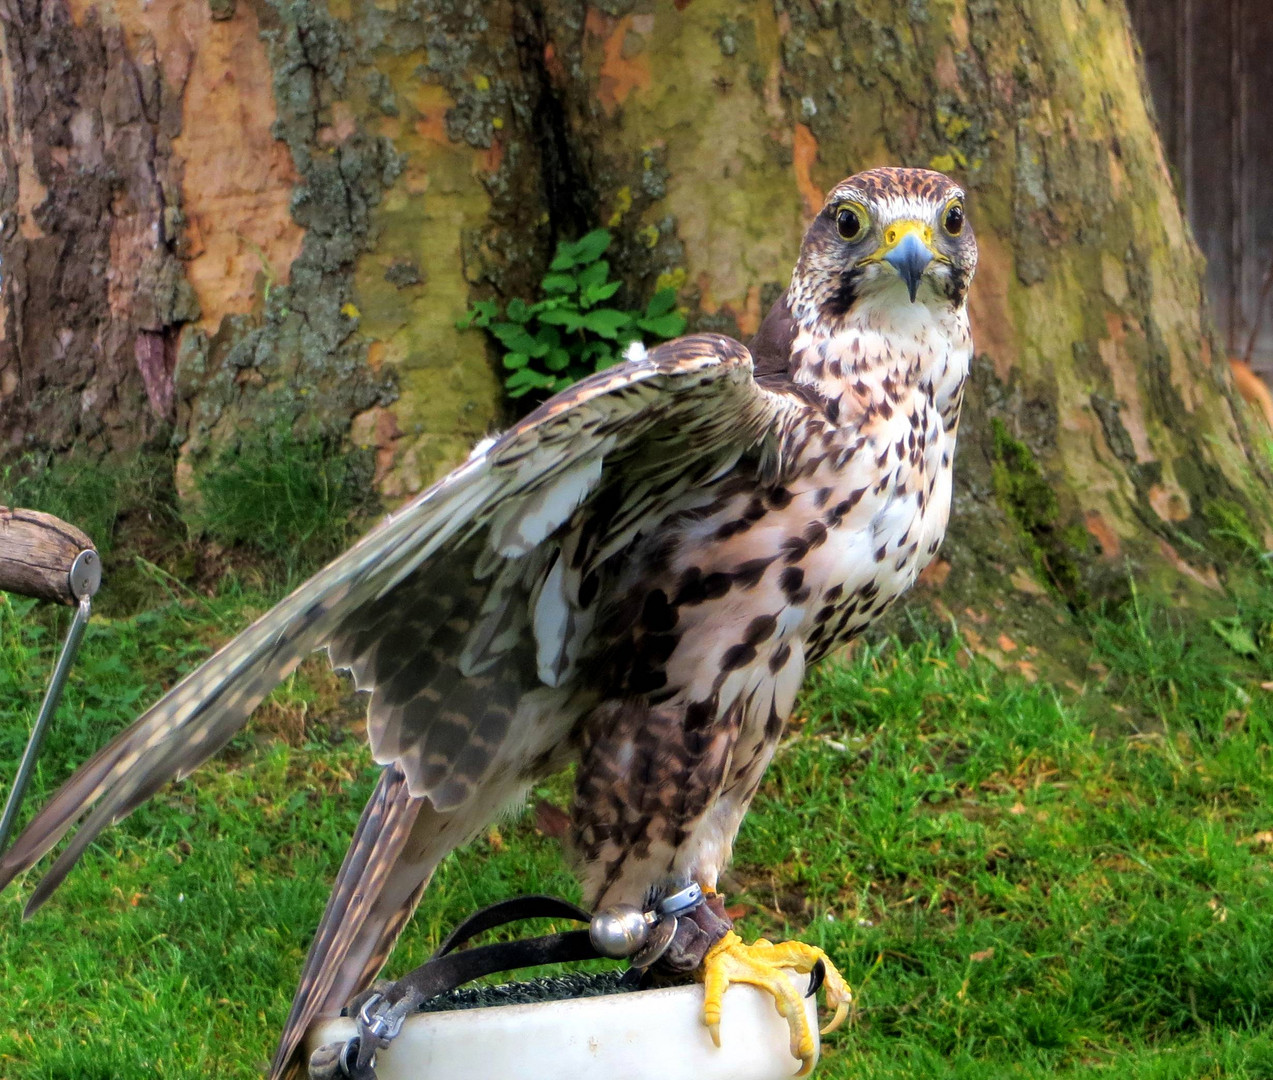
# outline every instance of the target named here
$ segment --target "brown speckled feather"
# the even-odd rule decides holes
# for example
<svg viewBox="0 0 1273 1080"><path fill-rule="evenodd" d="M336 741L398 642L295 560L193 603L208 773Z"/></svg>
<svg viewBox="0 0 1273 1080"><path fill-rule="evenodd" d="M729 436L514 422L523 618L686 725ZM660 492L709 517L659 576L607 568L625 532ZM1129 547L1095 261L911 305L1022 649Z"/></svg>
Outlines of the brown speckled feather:
<svg viewBox="0 0 1273 1080"><path fill-rule="evenodd" d="M922 170L872 170L837 184L806 235L792 285L753 340L756 358L730 338L707 334L678 339L583 381L552 399L396 513L213 656L81 768L44 807L0 863L0 889L82 824L30 897L28 912L44 902L101 830L225 745L264 696L312 650L321 647L369 693L368 728L373 755L386 769L363 816L308 959L271 1075L290 1069L306 1026L373 979L441 857L482 829L538 779L580 758L573 818L585 895L591 903L636 900L668 878L713 886L792 709L807 665L861 631L907 588L938 548L949 513L954 440L971 346L964 300L977 258L960 191L948 178Z"/></svg>
<svg viewBox="0 0 1273 1080"><path fill-rule="evenodd" d="M329 1002L336 1000L336 1009L349 996L347 987L333 986L348 969L343 961L370 932L375 942L370 960L363 963L351 981L356 991L364 969L371 968L371 979L379 970L415 904L396 906L385 912L380 900L388 878L393 872L424 803L409 796L404 773L395 766L388 767L382 773L358 823L300 977L299 984L274 1057L271 1073L278 1076L290 1061L308 1028ZM423 890L423 881L413 896L416 901Z"/></svg>
<svg viewBox="0 0 1273 1080"><path fill-rule="evenodd" d="M753 357L755 377L762 385L779 386L790 383L792 372L792 345L799 329L785 295L774 303L748 347Z"/></svg>

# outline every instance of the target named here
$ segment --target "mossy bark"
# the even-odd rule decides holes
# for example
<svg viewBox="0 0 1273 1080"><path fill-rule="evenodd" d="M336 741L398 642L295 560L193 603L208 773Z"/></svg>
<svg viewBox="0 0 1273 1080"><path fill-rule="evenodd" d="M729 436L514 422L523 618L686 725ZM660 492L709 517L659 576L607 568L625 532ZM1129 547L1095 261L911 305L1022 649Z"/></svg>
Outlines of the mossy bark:
<svg viewBox="0 0 1273 1080"><path fill-rule="evenodd" d="M1209 329L1199 263L1154 131L1132 32L1122 0L914 0L598 3L431 0L246 0L148 5L139 0L12 0L0 10L5 190L1 427L10 444L115 449L172 438L191 469L215 458L209 452L279 418L368 449L379 486L391 498L420 488L501 417L498 377L480 333L456 331L455 320L476 297L530 295L557 239L603 224L617 232L615 261L634 303L661 284L676 284L692 325L748 336L787 281L805 223L828 186L854 170L889 162L942 168L966 182L982 250L972 301L978 350L963 432L955 520L945 558L927 578L950 610L1038 612L1039 631L1061 612L1117 590L1130 572L1162 589L1207 594L1220 586L1207 517L1212 501L1242 507L1259 534L1273 537L1268 475ZM40 91L71 58L88 74L50 106Z"/></svg>

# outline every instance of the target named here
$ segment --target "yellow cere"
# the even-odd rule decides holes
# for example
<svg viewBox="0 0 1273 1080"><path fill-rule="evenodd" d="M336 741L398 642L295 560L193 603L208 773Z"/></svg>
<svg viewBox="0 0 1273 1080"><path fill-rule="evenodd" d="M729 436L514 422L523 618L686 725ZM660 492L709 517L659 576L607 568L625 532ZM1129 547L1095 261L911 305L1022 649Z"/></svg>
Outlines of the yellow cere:
<svg viewBox="0 0 1273 1080"><path fill-rule="evenodd" d="M917 234L923 243L929 248L933 248L932 226L913 220L897 222L887 228L884 233L883 239L885 250L891 250L907 235L913 233Z"/></svg>

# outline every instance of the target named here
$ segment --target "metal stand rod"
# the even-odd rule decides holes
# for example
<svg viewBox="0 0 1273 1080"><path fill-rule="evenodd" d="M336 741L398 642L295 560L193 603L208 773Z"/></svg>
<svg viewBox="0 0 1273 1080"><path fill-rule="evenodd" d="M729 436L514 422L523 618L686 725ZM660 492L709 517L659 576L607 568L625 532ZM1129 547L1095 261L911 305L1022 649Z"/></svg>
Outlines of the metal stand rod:
<svg viewBox="0 0 1273 1080"><path fill-rule="evenodd" d="M79 603L12 785L0 822L0 855L6 850L10 834L37 759L48 724L57 707L64 686L91 614L91 600L100 582L100 565L95 551L85 550L76 560L71 572L71 588Z"/></svg>

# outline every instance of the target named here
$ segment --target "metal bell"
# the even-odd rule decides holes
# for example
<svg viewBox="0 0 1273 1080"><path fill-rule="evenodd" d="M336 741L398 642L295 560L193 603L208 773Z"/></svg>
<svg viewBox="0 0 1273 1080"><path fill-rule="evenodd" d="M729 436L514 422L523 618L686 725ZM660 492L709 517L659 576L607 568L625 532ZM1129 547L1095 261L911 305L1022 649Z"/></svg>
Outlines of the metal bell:
<svg viewBox="0 0 1273 1080"><path fill-rule="evenodd" d="M630 904L619 904L598 912L592 918L589 928L590 940L598 952L607 957L618 959L629 957L643 947L649 938L650 930L646 915L640 908Z"/></svg>

